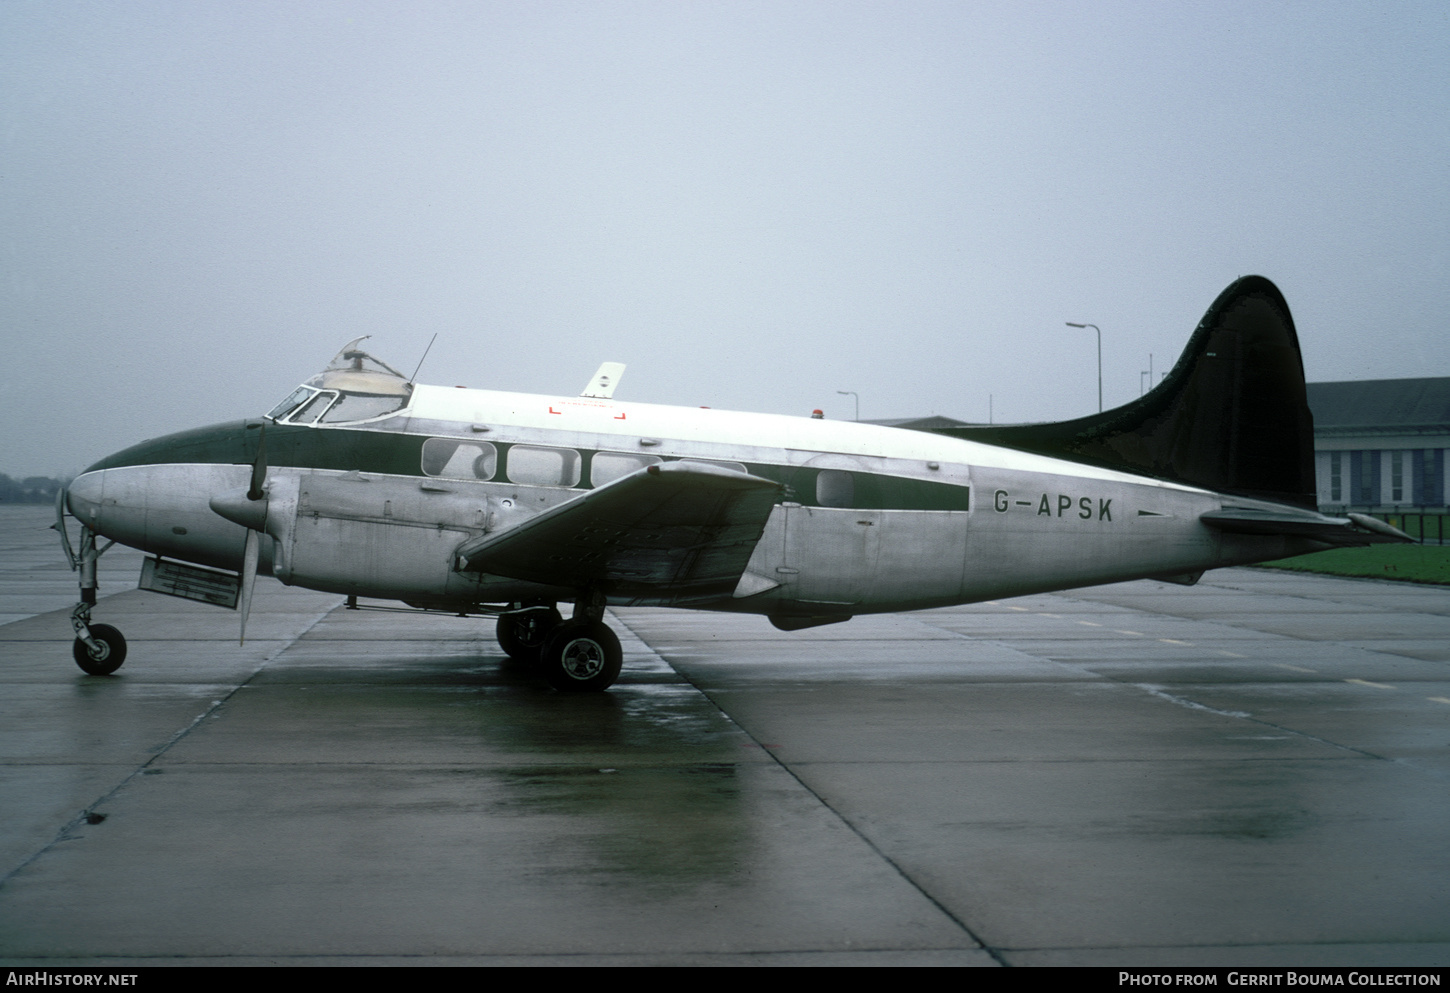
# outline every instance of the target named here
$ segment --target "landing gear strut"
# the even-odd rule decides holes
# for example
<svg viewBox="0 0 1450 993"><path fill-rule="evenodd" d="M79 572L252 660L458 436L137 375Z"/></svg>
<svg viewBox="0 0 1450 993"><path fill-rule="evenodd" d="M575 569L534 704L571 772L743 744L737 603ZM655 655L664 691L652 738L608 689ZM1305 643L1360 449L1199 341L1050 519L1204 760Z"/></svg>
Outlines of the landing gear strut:
<svg viewBox="0 0 1450 993"><path fill-rule="evenodd" d="M514 612L499 615L496 628L496 637L500 646L511 658L534 666L539 662L544 645L550 634L563 622L560 613L553 604L533 604Z"/></svg>
<svg viewBox="0 0 1450 993"><path fill-rule="evenodd" d="M603 621L604 596L596 591L590 591L577 599L573 619L558 625L543 644L539 667L546 680L557 690L564 692L597 692L605 690L615 682L622 668L622 651L618 638Z"/></svg>
<svg viewBox="0 0 1450 993"><path fill-rule="evenodd" d="M121 667L127 655L126 641L118 629L109 625L91 622L91 610L96 602L97 581L96 562L114 541L97 550L94 532L82 525L79 553L72 553L64 523L64 491L59 495L57 529L61 534L64 549L74 568L79 570L80 599L71 615L71 624L77 636L73 646L73 656L78 666L87 674L102 676L111 674Z"/></svg>

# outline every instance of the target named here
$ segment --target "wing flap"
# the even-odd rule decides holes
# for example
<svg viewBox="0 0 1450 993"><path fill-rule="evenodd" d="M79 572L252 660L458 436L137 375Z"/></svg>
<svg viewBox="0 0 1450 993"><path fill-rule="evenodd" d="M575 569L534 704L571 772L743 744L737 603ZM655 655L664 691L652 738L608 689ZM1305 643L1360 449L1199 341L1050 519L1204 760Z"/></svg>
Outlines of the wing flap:
<svg viewBox="0 0 1450 993"><path fill-rule="evenodd" d="M517 527L471 539L457 549L458 571L482 572L555 586L601 589L606 595L661 603L702 602L729 597L736 588L776 502L781 487L774 482L735 471L698 463L674 462L650 466L544 512Z"/></svg>

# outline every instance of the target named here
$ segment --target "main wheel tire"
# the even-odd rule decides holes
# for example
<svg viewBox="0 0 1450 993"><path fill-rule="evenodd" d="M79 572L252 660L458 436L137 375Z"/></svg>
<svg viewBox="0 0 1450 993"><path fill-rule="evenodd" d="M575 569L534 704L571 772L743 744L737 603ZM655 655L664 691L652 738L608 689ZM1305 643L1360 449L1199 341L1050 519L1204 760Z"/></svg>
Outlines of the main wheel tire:
<svg viewBox="0 0 1450 993"><path fill-rule="evenodd" d="M100 676L110 675L123 665L127 652L127 646L124 637L115 627L105 624L90 624L89 628L92 638L102 650L94 654L83 639L77 638L73 645L73 656L78 666L88 674Z"/></svg>
<svg viewBox="0 0 1450 993"><path fill-rule="evenodd" d="M503 651L512 658L532 665L538 662L549 637L562 622L561 615L556 608L530 610L522 613L501 615L498 619L496 627L496 638Z"/></svg>
<svg viewBox="0 0 1450 993"><path fill-rule="evenodd" d="M609 627L601 622L572 621L559 625L545 644L540 662L542 673L551 686L562 692L597 692L605 690L615 682L622 668L622 650L618 639Z"/></svg>

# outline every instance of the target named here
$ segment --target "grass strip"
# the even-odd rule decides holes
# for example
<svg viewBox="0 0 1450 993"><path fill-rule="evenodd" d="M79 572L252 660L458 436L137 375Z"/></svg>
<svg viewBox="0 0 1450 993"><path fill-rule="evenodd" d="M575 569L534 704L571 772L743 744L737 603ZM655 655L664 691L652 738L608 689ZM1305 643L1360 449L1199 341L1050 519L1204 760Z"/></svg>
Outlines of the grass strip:
<svg viewBox="0 0 1450 993"><path fill-rule="evenodd" d="M1388 579L1420 583L1450 585L1450 546L1428 545L1387 545L1335 549L1263 563L1264 567L1351 577Z"/></svg>

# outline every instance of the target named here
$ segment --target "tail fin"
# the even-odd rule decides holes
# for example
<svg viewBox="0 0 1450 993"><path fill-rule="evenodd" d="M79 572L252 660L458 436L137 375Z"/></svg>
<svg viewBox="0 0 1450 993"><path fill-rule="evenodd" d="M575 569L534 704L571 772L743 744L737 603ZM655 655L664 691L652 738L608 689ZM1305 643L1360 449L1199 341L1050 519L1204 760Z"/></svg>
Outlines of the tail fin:
<svg viewBox="0 0 1450 993"><path fill-rule="evenodd" d="M1292 317L1280 290L1262 276L1247 276L1231 284L1209 308L1171 372L1159 385L1134 402L1113 410L1066 422L995 427L976 426L936 429L938 433L1312 509L1317 506L1313 456L1313 418L1307 404L1302 361Z"/></svg>

